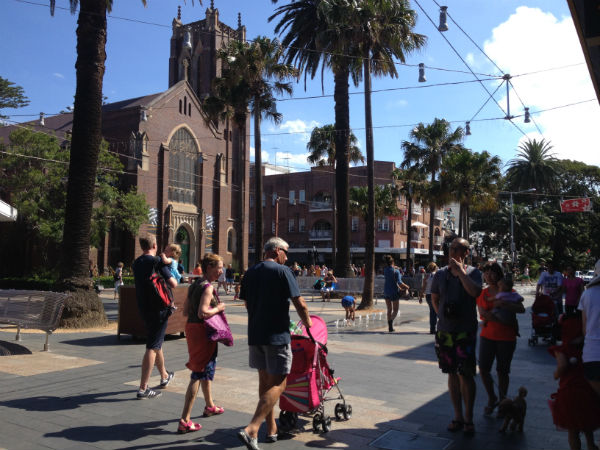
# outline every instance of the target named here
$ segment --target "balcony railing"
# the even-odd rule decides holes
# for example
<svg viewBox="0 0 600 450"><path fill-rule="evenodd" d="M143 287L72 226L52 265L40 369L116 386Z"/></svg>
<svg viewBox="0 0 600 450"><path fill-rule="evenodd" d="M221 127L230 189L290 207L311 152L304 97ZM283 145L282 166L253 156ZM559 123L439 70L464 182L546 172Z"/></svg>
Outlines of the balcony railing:
<svg viewBox="0 0 600 450"><path fill-rule="evenodd" d="M320 211L331 210L332 208L332 202L328 201L310 201L309 204L309 209L312 211Z"/></svg>
<svg viewBox="0 0 600 450"><path fill-rule="evenodd" d="M441 246L443 243L443 236L434 236L434 245L439 246Z"/></svg>
<svg viewBox="0 0 600 450"><path fill-rule="evenodd" d="M420 215L422 212L422 207L413 204L412 207L412 214L416 215Z"/></svg>
<svg viewBox="0 0 600 450"><path fill-rule="evenodd" d="M420 233L416 232L411 232L411 242L421 242L422 239L421 238Z"/></svg>
<svg viewBox="0 0 600 450"><path fill-rule="evenodd" d="M312 240L330 240L332 237L332 230L310 230L309 233L309 239Z"/></svg>
<svg viewBox="0 0 600 450"><path fill-rule="evenodd" d="M439 221L443 221L444 220L444 216L443 211L439 210L436 210L434 214L434 219Z"/></svg>

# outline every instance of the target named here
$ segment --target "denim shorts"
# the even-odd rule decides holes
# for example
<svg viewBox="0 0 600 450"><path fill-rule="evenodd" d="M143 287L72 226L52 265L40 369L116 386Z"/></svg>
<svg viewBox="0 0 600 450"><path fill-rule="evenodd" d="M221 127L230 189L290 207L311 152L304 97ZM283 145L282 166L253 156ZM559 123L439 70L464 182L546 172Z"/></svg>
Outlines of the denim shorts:
<svg viewBox="0 0 600 450"><path fill-rule="evenodd" d="M146 327L147 334L146 339L146 348L149 349L160 350L164 341L165 334L168 322L168 319L171 314L171 310L165 310L161 311L157 311L145 314L143 316Z"/></svg>
<svg viewBox="0 0 600 450"><path fill-rule="evenodd" d="M479 362L480 371L481 370L489 373L491 371L494 359L496 360L496 371L501 374L509 374L512 360L516 345L516 341L501 341L488 339L484 337L480 337Z"/></svg>
<svg viewBox="0 0 600 450"><path fill-rule="evenodd" d="M287 344L283 345L249 345L249 367L260 370L264 370L273 375L286 375L290 373L292 364L292 359L291 344Z"/></svg>

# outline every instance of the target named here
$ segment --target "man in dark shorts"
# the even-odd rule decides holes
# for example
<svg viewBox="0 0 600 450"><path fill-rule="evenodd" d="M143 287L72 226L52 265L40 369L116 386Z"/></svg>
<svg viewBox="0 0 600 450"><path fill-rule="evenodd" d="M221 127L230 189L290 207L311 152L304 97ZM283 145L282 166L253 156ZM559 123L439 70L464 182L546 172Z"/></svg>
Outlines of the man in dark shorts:
<svg viewBox="0 0 600 450"><path fill-rule="evenodd" d="M171 312L169 309L160 309L150 302L150 296L148 291L150 287L148 280L155 266L160 260L156 257L157 245L155 236L148 234L139 238L140 245L143 251L142 255L136 259L133 265L137 302L140 314L146 325L147 335L146 350L142 362L142 369L140 386L137 395L137 399L151 399L159 397L161 394L148 387L149 378L154 366L156 366L161 375L160 387L165 389L174 376L174 372L167 372L162 349L168 318ZM168 266L160 265L160 273L171 287L175 287L177 283L171 274Z"/></svg>
<svg viewBox="0 0 600 450"><path fill-rule="evenodd" d="M266 419L267 442L276 442L278 434L273 408L286 387L286 376L290 372L292 363L289 306L291 300L300 318L308 329L312 325L307 306L300 292L295 278L290 268L284 265L287 258L288 244L281 238L275 237L268 240L264 246L265 260L255 265L246 272L241 284L240 299L245 300L248 316L249 366L258 370L259 380L259 401L251 423L238 433L239 440L250 450L258 450L257 435L261 423Z"/></svg>
<svg viewBox="0 0 600 450"><path fill-rule="evenodd" d="M469 242L462 238L457 238L452 241L449 251L449 265L437 271L433 279L431 290L432 305L438 315L438 320L435 347L440 369L448 375L448 388L454 411L454 418L447 429L453 432L461 430L468 434L474 434L473 411L476 389L474 377L476 372L476 360L475 353L478 324L477 320L476 299L480 294L482 286L482 273L474 267L465 265L465 259L469 253Z"/></svg>

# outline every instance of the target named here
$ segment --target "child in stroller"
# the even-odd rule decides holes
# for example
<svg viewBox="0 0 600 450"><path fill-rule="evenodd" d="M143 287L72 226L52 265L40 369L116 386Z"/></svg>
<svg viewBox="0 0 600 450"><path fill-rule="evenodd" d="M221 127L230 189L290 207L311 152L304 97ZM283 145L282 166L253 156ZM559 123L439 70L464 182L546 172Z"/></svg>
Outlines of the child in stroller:
<svg viewBox="0 0 600 450"><path fill-rule="evenodd" d="M550 296L538 293L531 308L532 320L532 334L528 341L529 345L533 346L537 344L540 337L545 341L549 341L553 346L556 342L558 333L558 320L556 306Z"/></svg>

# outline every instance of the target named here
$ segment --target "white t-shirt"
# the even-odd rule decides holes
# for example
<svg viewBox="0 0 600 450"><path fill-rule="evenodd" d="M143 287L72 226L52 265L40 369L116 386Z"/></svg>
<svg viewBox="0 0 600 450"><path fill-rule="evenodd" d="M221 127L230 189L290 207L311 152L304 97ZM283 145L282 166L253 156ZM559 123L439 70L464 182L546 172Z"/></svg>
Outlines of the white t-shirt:
<svg viewBox="0 0 600 450"><path fill-rule="evenodd" d="M431 273L427 273L426 275L425 286L425 293L426 295L430 295L431 293L431 289L435 272Z"/></svg>
<svg viewBox="0 0 600 450"><path fill-rule="evenodd" d="M541 275L538 281L537 285L542 285L543 289L543 294L552 297L556 297L556 293L562 284L563 278L562 274L555 270L551 275L548 271L544 271Z"/></svg>
<svg viewBox="0 0 600 450"><path fill-rule="evenodd" d="M582 358L583 362L587 362L600 361L600 284L588 288L582 293L579 304L578 309L584 312L586 317L586 332Z"/></svg>

